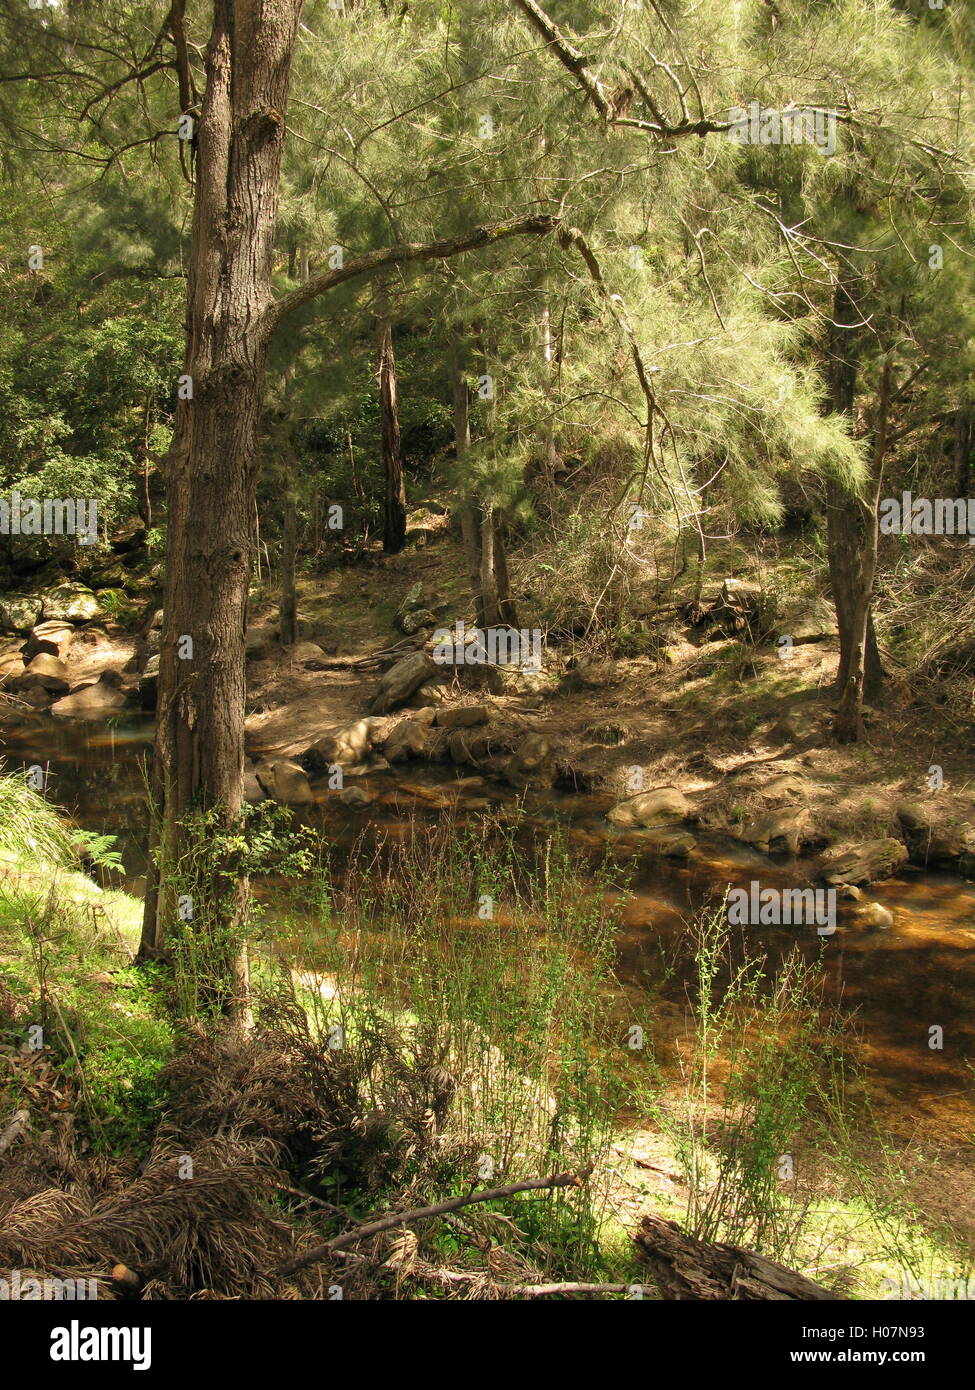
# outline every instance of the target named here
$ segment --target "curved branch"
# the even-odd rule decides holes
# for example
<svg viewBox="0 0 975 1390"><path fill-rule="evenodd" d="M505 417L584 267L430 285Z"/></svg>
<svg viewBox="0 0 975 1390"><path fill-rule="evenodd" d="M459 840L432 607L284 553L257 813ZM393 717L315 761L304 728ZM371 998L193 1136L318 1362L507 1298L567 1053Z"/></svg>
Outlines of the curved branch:
<svg viewBox="0 0 975 1390"><path fill-rule="evenodd" d="M273 333L284 317L324 293L349 280L366 277L389 267L422 260L446 259L469 250L481 249L513 236L552 234L560 224L553 215L534 214L500 223L479 226L457 237L426 243L408 243L378 249L348 261L342 266L311 277L305 284L273 301L266 312L265 327L269 335Z"/></svg>

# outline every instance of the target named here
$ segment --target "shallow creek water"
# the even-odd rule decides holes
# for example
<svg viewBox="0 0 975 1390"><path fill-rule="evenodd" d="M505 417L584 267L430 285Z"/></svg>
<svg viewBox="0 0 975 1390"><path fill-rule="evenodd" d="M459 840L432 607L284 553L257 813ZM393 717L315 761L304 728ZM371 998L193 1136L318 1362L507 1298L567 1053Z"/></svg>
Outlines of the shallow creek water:
<svg viewBox="0 0 975 1390"><path fill-rule="evenodd" d="M842 920L833 936L821 939L812 928L748 928L749 938L775 961L797 941L811 959L822 951L830 997L856 1012L879 1119L901 1138L917 1135L968 1147L975 1131L975 884L948 874L909 869L867 892L895 915L891 930L860 930ZM688 861L673 861L643 852L638 834L615 831L604 819L610 799L588 795L548 793L530 798L518 817L526 848L558 823L592 870L607 851L628 865L631 875L618 937L619 975L628 990L640 991L659 974L660 954L676 957L673 949L687 932L687 918L704 903L720 899L728 884L745 887L755 878L765 886L794 886L812 881L802 863L778 862L722 836L701 834ZM39 716L0 729L0 753L9 767L37 764L48 767L50 797L69 810L85 829L119 836L129 890L140 893L143 883L143 768L152 736L152 719L132 718L112 724L61 721ZM458 780L453 769L424 769L404 777L370 777L367 784L375 799L367 812L352 812L325 798L310 819L340 855L353 846L365 827L390 839L404 836L416 819L475 816L486 805L514 805L516 798L476 779ZM657 1001L662 1034L678 1032L685 1007L685 979L679 967ZM929 1028L943 1028L943 1049L929 1048Z"/></svg>

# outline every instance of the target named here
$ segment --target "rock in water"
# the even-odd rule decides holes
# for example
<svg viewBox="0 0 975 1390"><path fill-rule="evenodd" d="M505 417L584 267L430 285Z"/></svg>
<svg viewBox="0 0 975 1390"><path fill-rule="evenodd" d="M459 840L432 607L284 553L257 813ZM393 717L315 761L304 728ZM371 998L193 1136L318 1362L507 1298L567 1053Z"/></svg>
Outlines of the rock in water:
<svg viewBox="0 0 975 1390"><path fill-rule="evenodd" d="M52 715L90 719L106 718L121 711L127 703L125 694L104 677L93 684L82 687L54 703L50 711Z"/></svg>
<svg viewBox="0 0 975 1390"><path fill-rule="evenodd" d="M902 842L891 838L864 841L860 844L835 846L823 852L820 858L821 877L829 884L864 884L893 875L908 859L908 850Z"/></svg>
<svg viewBox="0 0 975 1390"><path fill-rule="evenodd" d="M288 805L310 804L315 800L306 774L297 762L287 759L263 762L255 770L255 775L258 782L268 795L281 804Z"/></svg>
<svg viewBox="0 0 975 1390"><path fill-rule="evenodd" d="M555 773L553 754L548 739L542 734L532 734L525 739L507 765L505 775L508 782L515 787L524 788L532 784L539 785L553 781Z"/></svg>
<svg viewBox="0 0 975 1390"><path fill-rule="evenodd" d="M383 752L389 762L393 763L423 756L426 748L428 735L426 726L418 720L404 719L397 723L383 744Z"/></svg>
<svg viewBox="0 0 975 1390"><path fill-rule="evenodd" d="M641 793L618 804L607 813L607 818L612 823L623 828L650 828L681 822L687 819L692 813L691 803L675 787L661 787Z"/></svg>

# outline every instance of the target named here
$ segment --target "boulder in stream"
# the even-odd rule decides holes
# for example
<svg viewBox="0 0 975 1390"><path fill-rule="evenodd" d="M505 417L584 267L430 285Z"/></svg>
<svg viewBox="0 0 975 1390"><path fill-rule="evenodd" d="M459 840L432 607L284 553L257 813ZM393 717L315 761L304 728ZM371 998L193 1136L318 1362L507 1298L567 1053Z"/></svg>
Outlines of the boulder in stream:
<svg viewBox="0 0 975 1390"><path fill-rule="evenodd" d="M314 801L314 796L305 771L298 763L290 759L278 759L263 762L255 770L255 775L259 784L272 799L284 805L298 805L309 804Z"/></svg>
<svg viewBox="0 0 975 1390"><path fill-rule="evenodd" d="M607 820L621 828L653 828L682 822L692 817L693 809L691 804L679 790L673 787L661 787L638 794L614 806L607 814Z"/></svg>
<svg viewBox="0 0 975 1390"><path fill-rule="evenodd" d="M50 711L52 715L96 720L109 717L125 708L127 701L125 693L116 686L111 678L103 675L99 680L76 689L52 705Z"/></svg>
<svg viewBox="0 0 975 1390"><path fill-rule="evenodd" d="M851 884L867 884L893 875L908 859L908 850L901 841L890 838L881 838L850 845L846 844L831 847L820 856L819 864L821 878L830 885Z"/></svg>

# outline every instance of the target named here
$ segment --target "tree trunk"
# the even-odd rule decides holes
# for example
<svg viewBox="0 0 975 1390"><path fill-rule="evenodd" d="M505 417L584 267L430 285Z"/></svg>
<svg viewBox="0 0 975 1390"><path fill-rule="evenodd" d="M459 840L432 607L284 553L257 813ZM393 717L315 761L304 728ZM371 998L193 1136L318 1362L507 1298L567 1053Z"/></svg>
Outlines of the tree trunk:
<svg viewBox="0 0 975 1390"><path fill-rule="evenodd" d="M175 915L175 875L187 840L183 819L196 804L217 808L220 822L229 827L239 815L243 789L245 668L244 643L254 532L258 438L271 319L267 316L289 72L302 0L214 0L214 20L206 57L207 84L197 131L197 178L188 284L187 342L184 373L192 382L192 399L181 399L167 469L168 538L155 759L151 785L153 813L141 956L163 951ZM217 931L238 928L247 904L248 884L231 863L216 858L195 880L189 919ZM230 1011L246 1010L246 961L238 952L231 967Z"/></svg>
<svg viewBox="0 0 975 1390"><path fill-rule="evenodd" d="M402 467L400 427L398 413L398 391L391 323L385 309L385 293L379 300L381 312L377 321L379 346L378 354L381 449L385 482L383 535L383 550L387 553L398 553L404 547L406 535L406 498Z"/></svg>
<svg viewBox="0 0 975 1390"><path fill-rule="evenodd" d="M853 741L860 737L862 700L875 698L883 681L871 609L872 586L876 562L877 522L875 502L871 521L857 496L838 482L831 481L826 488L827 540L830 581L837 617L840 652L837 686L841 702L835 731L840 741ZM835 292L833 318L836 325L830 332L830 409L846 415L853 423L857 384L856 326L861 317L846 285L838 284Z"/></svg>
<svg viewBox="0 0 975 1390"><path fill-rule="evenodd" d="M862 706L865 693L869 638L872 631L871 601L878 555L878 508L887 444L888 417L891 388L891 368L888 360L883 367L873 440L871 476L867 498L859 503L862 533L858 559L858 572L852 607L848 615L849 664L836 715L835 732L839 742L856 742L862 735Z"/></svg>
<svg viewBox="0 0 975 1390"><path fill-rule="evenodd" d="M461 511L462 535L470 590L475 606L475 625L482 629L485 625L484 609L481 592L480 565L480 534L481 518L479 504L474 494L467 491L467 480L464 476L470 441L469 391L465 370L464 345L460 330L452 328L450 338L449 366L452 392L455 453L458 467L458 486L465 491Z"/></svg>
<svg viewBox="0 0 975 1390"><path fill-rule="evenodd" d="M279 636L281 643L289 647L298 641L298 628L295 580L297 539L297 508L292 479L288 479L283 506L283 515Z"/></svg>

